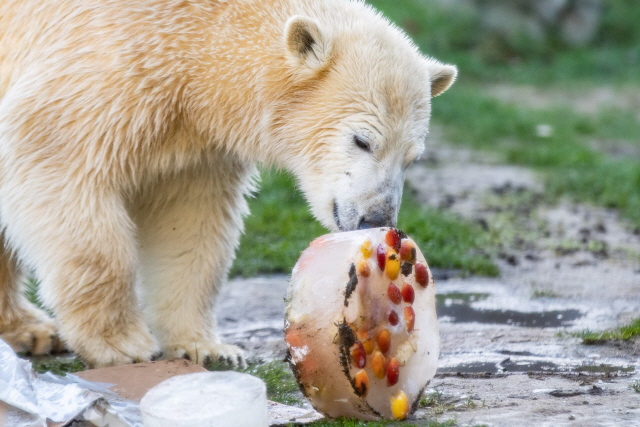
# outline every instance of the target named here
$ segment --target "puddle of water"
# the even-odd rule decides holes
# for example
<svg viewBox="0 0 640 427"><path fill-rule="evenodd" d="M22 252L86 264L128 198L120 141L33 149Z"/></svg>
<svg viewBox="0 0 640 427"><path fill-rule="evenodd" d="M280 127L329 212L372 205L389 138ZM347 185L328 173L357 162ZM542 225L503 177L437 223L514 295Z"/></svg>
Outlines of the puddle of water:
<svg viewBox="0 0 640 427"><path fill-rule="evenodd" d="M462 304L485 300L491 295L488 293L467 293L451 292L453 293L441 294L436 294L436 304L441 305Z"/></svg>
<svg viewBox="0 0 640 427"><path fill-rule="evenodd" d="M544 361L514 361L507 359L499 363L483 362L476 362L449 367L443 367L438 369L438 373L519 373L534 372L571 373L569 372L598 373L635 372L634 366L620 366L603 364L597 365L567 366L563 366L552 362Z"/></svg>
<svg viewBox="0 0 640 427"><path fill-rule="evenodd" d="M539 328L568 326L572 325L573 321L583 316L579 310L571 309L540 312L523 312L512 310L489 310L473 308L470 304L474 302L481 301L488 298L490 294L482 293L451 293L436 295L437 313L438 317L449 317L453 323L468 323L472 322L492 324L506 324L514 326Z"/></svg>

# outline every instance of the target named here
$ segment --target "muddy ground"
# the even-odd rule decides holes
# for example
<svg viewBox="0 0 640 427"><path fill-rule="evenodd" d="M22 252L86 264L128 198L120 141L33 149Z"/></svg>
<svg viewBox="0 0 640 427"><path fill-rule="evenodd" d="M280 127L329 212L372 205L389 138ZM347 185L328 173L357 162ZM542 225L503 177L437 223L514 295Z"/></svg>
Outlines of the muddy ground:
<svg viewBox="0 0 640 427"><path fill-rule="evenodd" d="M586 330L603 330L628 323L640 314L640 232L621 220L616 212L563 200L546 200L540 179L533 171L503 164L496 157L447 145L434 130L423 163L415 166L408 175L409 186L422 203L451 211L479 224L491 233L501 274L497 279L463 277L456 271L435 271L441 342L441 354L438 373L427 391L429 405L417 413L416 418L454 419L461 425L516 426L526 425L549 426L640 426L640 394L632 387L640 378L640 341L621 342L592 346L583 345L576 333ZM220 301L219 323L223 337L246 348L251 358L266 360L284 358L284 347L282 333L286 276L231 280Z"/></svg>

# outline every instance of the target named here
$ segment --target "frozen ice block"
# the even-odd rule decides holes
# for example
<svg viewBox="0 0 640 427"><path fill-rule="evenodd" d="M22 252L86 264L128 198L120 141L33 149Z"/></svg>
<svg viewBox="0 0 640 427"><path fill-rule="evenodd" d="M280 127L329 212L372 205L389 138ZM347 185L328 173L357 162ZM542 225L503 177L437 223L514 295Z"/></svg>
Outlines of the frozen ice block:
<svg viewBox="0 0 640 427"><path fill-rule="evenodd" d="M424 389L435 374L439 352L439 334L436 315L434 282L425 258L413 240L400 231L392 228L372 229L326 235L314 240L302 254L293 270L287 297L285 331L289 362L304 394L317 410L330 417L346 416L369 420L384 418L403 419L412 414Z"/></svg>
<svg viewBox="0 0 640 427"><path fill-rule="evenodd" d="M145 394L141 401L140 406L144 427L266 427L268 423L266 388L263 381L248 374L226 371L228 372L206 372L183 375L171 378L154 387Z"/></svg>

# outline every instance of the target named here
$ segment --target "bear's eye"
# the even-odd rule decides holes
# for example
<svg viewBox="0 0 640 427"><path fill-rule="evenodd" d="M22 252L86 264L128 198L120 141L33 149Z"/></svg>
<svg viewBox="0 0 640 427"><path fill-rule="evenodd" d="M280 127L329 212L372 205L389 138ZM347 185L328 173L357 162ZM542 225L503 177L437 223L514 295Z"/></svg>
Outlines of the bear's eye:
<svg viewBox="0 0 640 427"><path fill-rule="evenodd" d="M353 140L354 144L359 147L359 148L368 152L370 152L371 151L370 144L366 141L360 137L356 135L354 135Z"/></svg>

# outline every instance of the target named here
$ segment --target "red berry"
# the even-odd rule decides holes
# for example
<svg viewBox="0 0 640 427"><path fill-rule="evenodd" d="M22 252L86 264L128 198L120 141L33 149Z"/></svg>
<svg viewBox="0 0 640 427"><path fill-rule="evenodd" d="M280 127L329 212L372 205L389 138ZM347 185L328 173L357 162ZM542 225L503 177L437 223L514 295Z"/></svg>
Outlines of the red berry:
<svg viewBox="0 0 640 427"><path fill-rule="evenodd" d="M352 359L353 365L361 369L366 366L366 352L364 346L361 342L357 342L351 347L350 351Z"/></svg>
<svg viewBox="0 0 640 427"><path fill-rule="evenodd" d="M427 269L425 265L420 263L416 263L415 266L415 276L416 282L422 286L423 287L427 287L427 286L429 282L429 274Z"/></svg>
<svg viewBox="0 0 640 427"><path fill-rule="evenodd" d="M392 357L387 366L387 380L388 386L393 386L398 382L399 376L399 362L396 357Z"/></svg>
<svg viewBox="0 0 640 427"><path fill-rule="evenodd" d="M396 326L399 322L399 318L398 314L394 311L391 311L388 318L389 323L393 326Z"/></svg>
<svg viewBox="0 0 640 427"><path fill-rule="evenodd" d="M407 331L408 332L409 332L413 331L415 322L415 312L413 308L411 307L405 307L404 311L405 319L405 323Z"/></svg>
<svg viewBox="0 0 640 427"><path fill-rule="evenodd" d="M388 246L392 248L397 252L399 252L401 247L401 240L397 231L395 228L391 228L386 234L385 236L385 240Z"/></svg>
<svg viewBox="0 0 640 427"><path fill-rule="evenodd" d="M406 282L403 286L402 291L402 296L404 301L410 304L414 303L415 293L413 287L407 283Z"/></svg>
<svg viewBox="0 0 640 427"><path fill-rule="evenodd" d="M414 244L409 240L404 239L402 242L399 254L401 259L408 262L413 263L415 262L416 254L416 249Z"/></svg>
<svg viewBox="0 0 640 427"><path fill-rule="evenodd" d="M384 247L381 243L377 248L377 262L380 269L380 270L384 271L385 267L386 257L386 252Z"/></svg>
<svg viewBox="0 0 640 427"><path fill-rule="evenodd" d="M390 282L388 289L388 296L391 301L395 304L399 304L402 300L402 296L401 292L395 284L391 283Z"/></svg>

